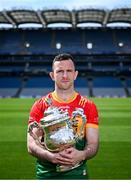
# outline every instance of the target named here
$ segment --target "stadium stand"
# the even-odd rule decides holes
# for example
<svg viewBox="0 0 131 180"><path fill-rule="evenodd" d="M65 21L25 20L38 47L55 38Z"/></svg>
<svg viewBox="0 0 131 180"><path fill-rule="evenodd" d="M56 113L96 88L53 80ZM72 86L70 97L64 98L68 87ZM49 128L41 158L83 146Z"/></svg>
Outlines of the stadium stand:
<svg viewBox="0 0 131 180"><path fill-rule="evenodd" d="M45 94L53 89L53 84L51 80L48 76L51 66L51 62L55 55L59 53L70 53L75 57L80 77L75 81L77 89L84 95L92 96L131 97L131 40L130 36L131 32L131 27L109 27L108 24L120 22L130 23L131 15L131 9L117 9L108 11L97 9L88 9L71 11L59 9L55 9L51 10L35 11L25 10L0 11L0 24L5 23L13 26L9 28L0 28L0 97L37 97ZM21 28L21 25L33 23L41 25L41 27L31 27ZM100 25L99 27L95 26L90 27L88 26L78 26L84 23L94 23L94 22ZM61 25L56 27L48 27L55 23L63 23L71 26L67 26L61 27Z"/></svg>

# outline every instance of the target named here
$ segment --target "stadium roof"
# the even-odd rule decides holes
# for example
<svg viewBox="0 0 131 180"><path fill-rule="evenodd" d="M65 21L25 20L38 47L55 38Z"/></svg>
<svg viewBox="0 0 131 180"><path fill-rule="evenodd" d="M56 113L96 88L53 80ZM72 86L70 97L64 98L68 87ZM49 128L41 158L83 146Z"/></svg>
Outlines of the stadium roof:
<svg viewBox="0 0 131 180"><path fill-rule="evenodd" d="M21 26L19 25L28 24L37 24L42 26L45 28L52 24L61 23L68 24L72 27L76 27L84 23L96 23L100 25L102 27L108 26L108 24L113 23L131 23L131 9L129 8L122 8L120 9L107 10L99 9L88 9L74 10L70 11L70 10L59 9L39 10L35 11L35 10L22 9L8 10L4 10L0 11L0 25L2 24L11 25L12 28L18 28Z"/></svg>

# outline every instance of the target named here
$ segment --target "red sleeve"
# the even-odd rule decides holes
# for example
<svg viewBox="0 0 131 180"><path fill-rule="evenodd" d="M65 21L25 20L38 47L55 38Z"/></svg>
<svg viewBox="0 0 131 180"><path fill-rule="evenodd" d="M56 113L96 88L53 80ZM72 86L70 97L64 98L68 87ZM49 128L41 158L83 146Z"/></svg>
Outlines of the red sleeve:
<svg viewBox="0 0 131 180"><path fill-rule="evenodd" d="M29 119L28 124L30 124L32 122L37 121L39 123L41 118L43 117L45 108L45 103L42 97L41 99L37 100L33 105L32 107L29 115Z"/></svg>
<svg viewBox="0 0 131 180"><path fill-rule="evenodd" d="M99 119L98 115L98 111L96 105L91 101L88 102L86 107L87 107L86 113L87 117L87 125L88 127L92 127L97 128L98 126L98 122L99 124L98 119Z"/></svg>

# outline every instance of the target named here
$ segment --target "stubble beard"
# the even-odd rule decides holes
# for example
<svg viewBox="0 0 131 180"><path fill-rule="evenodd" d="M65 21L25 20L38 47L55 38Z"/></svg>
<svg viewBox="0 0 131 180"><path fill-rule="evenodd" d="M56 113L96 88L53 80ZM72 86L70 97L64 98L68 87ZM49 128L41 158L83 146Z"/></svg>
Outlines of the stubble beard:
<svg viewBox="0 0 131 180"><path fill-rule="evenodd" d="M73 83L71 81L70 83L66 85L62 84L56 83L56 86L59 88L57 89L63 90L67 90L72 89L73 85Z"/></svg>

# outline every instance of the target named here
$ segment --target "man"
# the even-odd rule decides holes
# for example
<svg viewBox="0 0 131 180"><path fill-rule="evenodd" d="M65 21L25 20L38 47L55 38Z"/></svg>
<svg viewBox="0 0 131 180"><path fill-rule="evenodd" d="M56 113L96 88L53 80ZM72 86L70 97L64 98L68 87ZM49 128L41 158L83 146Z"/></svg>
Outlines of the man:
<svg viewBox="0 0 131 180"><path fill-rule="evenodd" d="M38 141L36 137L40 137L44 138L42 130L38 128L33 128L32 133L28 132L27 139L27 145L29 153L37 158L37 164L36 173L37 179L87 179L87 175L86 160L93 158L96 154L98 150L99 143L98 120L98 114L97 109L94 103L85 97L82 96L74 90L74 82L77 77L78 73L75 69L75 64L74 60L72 56L68 54L60 54L54 58L52 65L52 72L50 72L50 78L54 81L55 85L55 90L47 95L48 96L43 97L35 102L30 112L29 123L29 127L34 122L40 123L41 118L43 118L45 110L48 108L47 99L51 99L53 106L58 107L63 111L67 111L71 120L73 112L75 112L78 108L83 110L84 114L86 118L86 124L84 128L85 130L83 136L81 140L76 141L76 147L69 147L59 152L52 152L41 146ZM62 172L57 172L57 165L61 165L69 167L73 167L77 164L80 164L75 168ZM81 123L78 118L75 128L76 135L79 132Z"/></svg>

